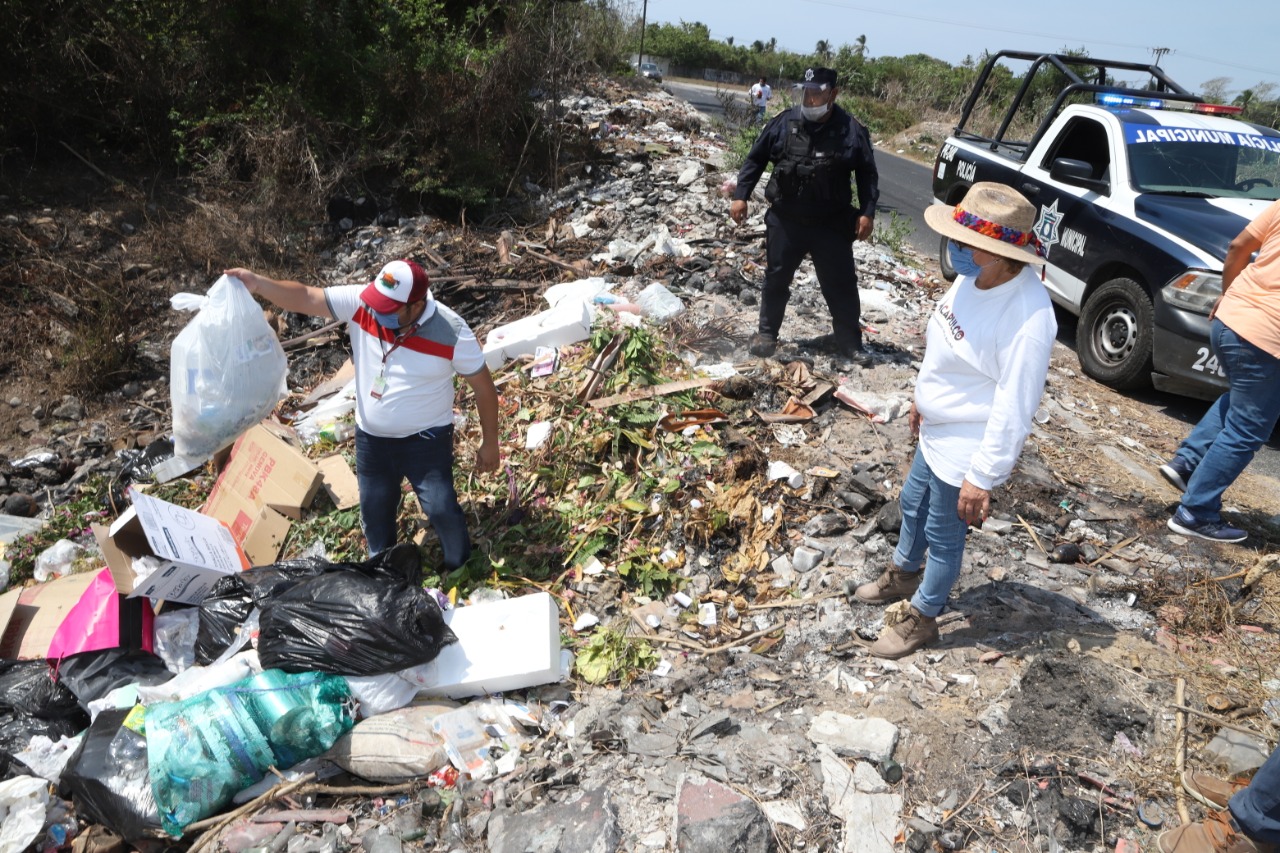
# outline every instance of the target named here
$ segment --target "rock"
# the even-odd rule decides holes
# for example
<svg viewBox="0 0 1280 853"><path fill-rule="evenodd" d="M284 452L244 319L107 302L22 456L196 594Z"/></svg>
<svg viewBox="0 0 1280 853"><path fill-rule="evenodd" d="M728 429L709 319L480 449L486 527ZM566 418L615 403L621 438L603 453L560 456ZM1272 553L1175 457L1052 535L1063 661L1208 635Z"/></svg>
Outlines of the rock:
<svg viewBox="0 0 1280 853"><path fill-rule="evenodd" d="M874 500L878 500L883 498L883 491L881 486L869 472L865 471L861 471L854 475L851 480L851 484L859 491L868 497Z"/></svg>
<svg viewBox="0 0 1280 853"><path fill-rule="evenodd" d="M696 163L692 163L681 172L677 179L677 184L682 187L687 187L699 178L702 174L702 167Z"/></svg>
<svg viewBox="0 0 1280 853"><path fill-rule="evenodd" d="M55 408L51 412L52 417L62 420L73 421L82 421L85 415L85 409L83 403L75 397L69 395L63 397L61 403Z"/></svg>
<svg viewBox="0 0 1280 853"><path fill-rule="evenodd" d="M11 515L25 517L33 517L40 509L31 496L19 492L6 497L4 505L4 513Z"/></svg>
<svg viewBox="0 0 1280 853"><path fill-rule="evenodd" d="M800 807L792 801L783 800L777 801L763 802L759 805L772 823L790 826L802 832L808 828L808 824Z"/></svg>
<svg viewBox="0 0 1280 853"><path fill-rule="evenodd" d="M882 718L857 718L831 711L824 711L813 719L808 730L808 737L816 743L827 746L837 754L879 762L892 757L898 735L897 726Z"/></svg>
<svg viewBox="0 0 1280 853"><path fill-rule="evenodd" d="M755 802L723 784L698 774L688 773L682 776L677 787L675 832L676 848L683 853L720 853L727 850L755 853L777 850L768 819Z"/></svg>
<svg viewBox="0 0 1280 853"><path fill-rule="evenodd" d="M883 793L890 790L889 786L872 765L866 762L856 762L853 772L853 781L856 789L864 793Z"/></svg>
<svg viewBox="0 0 1280 853"><path fill-rule="evenodd" d="M792 565L797 572L803 573L808 572L817 567L821 562L824 556L823 552L819 550L805 546L801 546L796 549L791 558Z"/></svg>
<svg viewBox="0 0 1280 853"><path fill-rule="evenodd" d="M985 532L997 535L1003 535L1008 533L1014 528L1014 523L1008 520L994 517L989 517L983 523L981 529Z"/></svg>
<svg viewBox="0 0 1280 853"><path fill-rule="evenodd" d="M896 839L901 831L902 796L888 793L872 794L856 790L853 774L843 760L829 748L821 745L818 750L823 778L823 793L830 811L844 822L844 839L840 850L846 853L893 853Z"/></svg>
<svg viewBox="0 0 1280 853"><path fill-rule="evenodd" d="M877 514L876 520L880 530L886 533L895 533L900 530L902 522L902 515L899 502L895 499L886 503Z"/></svg>
<svg viewBox="0 0 1280 853"><path fill-rule="evenodd" d="M978 718L978 722L994 736L1000 736L1008 724L1008 709L1001 704L991 704Z"/></svg>
<svg viewBox="0 0 1280 853"><path fill-rule="evenodd" d="M821 537L836 536L842 534L848 530L850 526L845 516L840 513L822 513L811 518L802 528L805 535ZM866 504L866 499L862 498L864 508Z"/></svg>
<svg viewBox="0 0 1280 853"><path fill-rule="evenodd" d="M493 853L523 853L534 850L543 853L612 853L620 848L621 834L616 811L609 792L602 788L579 792L562 803L546 804L517 814L504 809L495 809L488 821L489 850Z"/></svg>

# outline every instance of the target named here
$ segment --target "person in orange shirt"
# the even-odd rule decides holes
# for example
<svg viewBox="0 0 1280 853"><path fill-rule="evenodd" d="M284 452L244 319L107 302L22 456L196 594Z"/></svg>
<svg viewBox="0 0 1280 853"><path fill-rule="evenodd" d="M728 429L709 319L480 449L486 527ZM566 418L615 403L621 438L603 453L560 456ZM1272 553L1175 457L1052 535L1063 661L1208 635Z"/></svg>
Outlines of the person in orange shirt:
<svg viewBox="0 0 1280 853"><path fill-rule="evenodd" d="M1223 292L1211 310L1210 341L1227 377L1230 389L1218 398L1179 447L1172 460L1159 468L1162 475L1184 495L1167 527L1176 532L1219 542L1240 542L1248 536L1244 531L1228 524L1221 518L1222 496L1270 436L1280 418L1280 201L1275 201L1230 242L1222 276Z"/></svg>

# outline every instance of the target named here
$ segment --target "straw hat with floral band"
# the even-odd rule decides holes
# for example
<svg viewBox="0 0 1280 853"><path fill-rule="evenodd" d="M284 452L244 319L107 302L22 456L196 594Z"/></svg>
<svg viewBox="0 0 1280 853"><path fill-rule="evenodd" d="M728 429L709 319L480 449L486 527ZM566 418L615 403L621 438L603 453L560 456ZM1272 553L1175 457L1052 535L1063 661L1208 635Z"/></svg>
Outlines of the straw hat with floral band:
<svg viewBox="0 0 1280 853"><path fill-rule="evenodd" d="M991 182L980 182L972 185L962 200L957 205L932 205L924 211L925 222L935 231L953 241L993 255L1028 264L1044 264L1039 241L1033 232L1036 216L1035 208L1025 197L1007 185Z"/></svg>

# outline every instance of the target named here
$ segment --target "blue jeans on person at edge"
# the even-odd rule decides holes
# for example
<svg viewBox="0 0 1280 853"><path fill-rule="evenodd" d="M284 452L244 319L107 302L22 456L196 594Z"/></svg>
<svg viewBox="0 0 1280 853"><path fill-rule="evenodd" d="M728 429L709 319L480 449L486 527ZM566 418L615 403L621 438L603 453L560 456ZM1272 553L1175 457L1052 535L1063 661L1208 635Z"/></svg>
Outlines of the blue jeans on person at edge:
<svg viewBox="0 0 1280 853"><path fill-rule="evenodd" d="M1177 449L1175 456L1193 470L1180 505L1199 521L1220 521L1223 494L1252 460L1258 449L1267 441L1280 418L1280 360L1242 338L1216 317L1211 323L1210 342L1229 383L1229 390L1221 395Z"/></svg>
<svg viewBox="0 0 1280 853"><path fill-rule="evenodd" d="M902 517L898 544L893 556L893 562L901 571L914 572L924 569L923 578L911 601L912 606L924 616L935 617L941 613L961 570L967 526L957 513L960 488L942 481L930 469L921 450L917 448L910 472L903 485L899 499Z"/></svg>
<svg viewBox="0 0 1280 853"><path fill-rule="evenodd" d="M1247 836L1256 841L1273 844L1280 843L1280 749L1276 749L1256 773L1247 788L1238 792L1229 800L1228 807L1233 817Z"/></svg>
<svg viewBox="0 0 1280 853"><path fill-rule="evenodd" d="M453 482L453 425L445 425L405 437L389 438L371 435L356 428L356 463L360 500L361 521L370 555L375 555L395 545L397 540L397 515L402 495L402 481L408 479L418 498L421 507L438 536L443 554L443 570L450 571L462 566L470 556L471 546L464 513L458 501Z"/></svg>

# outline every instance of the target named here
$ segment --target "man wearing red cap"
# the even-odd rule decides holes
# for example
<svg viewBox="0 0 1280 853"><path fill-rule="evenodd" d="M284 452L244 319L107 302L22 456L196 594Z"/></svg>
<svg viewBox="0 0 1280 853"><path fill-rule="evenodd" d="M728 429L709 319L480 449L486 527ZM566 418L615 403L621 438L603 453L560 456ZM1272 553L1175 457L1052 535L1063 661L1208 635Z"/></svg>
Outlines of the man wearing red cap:
<svg viewBox="0 0 1280 853"><path fill-rule="evenodd" d="M482 442L476 454L476 470L489 472L498 466L498 396L477 339L463 319L431 297L427 273L413 261L399 260L386 264L370 284L319 288L292 281L271 279L239 267L225 272L241 280L248 289L285 310L346 321L356 374L356 462L362 524L371 556L396 545L396 521L403 480L407 477L441 542L445 572L463 566L472 551L465 520L453 484L453 375L461 375L473 389L482 427Z"/></svg>

